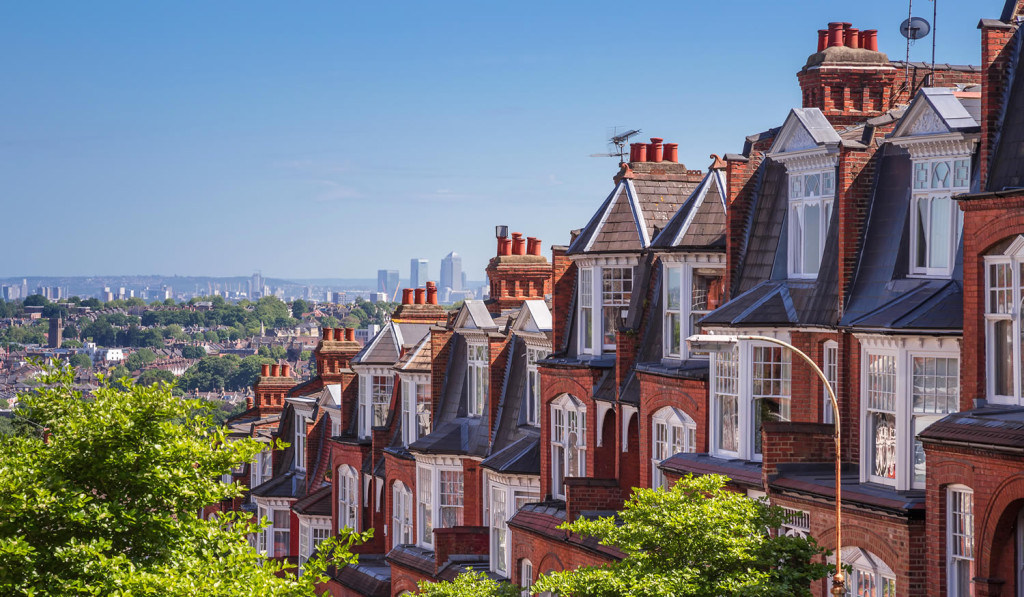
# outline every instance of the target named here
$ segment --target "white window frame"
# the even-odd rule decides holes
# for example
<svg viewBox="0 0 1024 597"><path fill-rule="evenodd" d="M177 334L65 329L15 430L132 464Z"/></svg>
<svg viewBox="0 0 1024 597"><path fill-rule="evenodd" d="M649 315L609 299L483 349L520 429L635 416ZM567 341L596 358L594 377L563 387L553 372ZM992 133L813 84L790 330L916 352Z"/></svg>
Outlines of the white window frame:
<svg viewBox="0 0 1024 597"><path fill-rule="evenodd" d="M256 533L256 550L261 553L266 557L270 557L268 542L268 536L273 523L269 513L271 509L258 503L257 507L258 519L261 523L264 519L268 521L268 525L260 530Z"/></svg>
<svg viewBox="0 0 1024 597"><path fill-rule="evenodd" d="M401 421L403 444L407 446L430 432L431 428L431 410L429 377L418 375L413 376L405 375L402 381L402 417Z"/></svg>
<svg viewBox="0 0 1024 597"><path fill-rule="evenodd" d="M358 429L360 438L370 438L373 427L378 427L377 418L383 417L382 425L385 424L393 393L394 381L394 371L383 367L373 367L359 371L359 390Z"/></svg>
<svg viewBox="0 0 1024 597"><path fill-rule="evenodd" d="M434 544L432 531L437 529L463 525L465 513L465 476L460 460L451 458L441 458L434 460L417 461L417 545L431 550ZM447 508L455 512L455 524L450 525L445 522L442 510ZM449 480L453 487L442 487L442 474L451 475L456 478ZM445 504L445 495L457 503ZM447 492L443 489L455 489L455 492Z"/></svg>
<svg viewBox="0 0 1024 597"><path fill-rule="evenodd" d="M697 261L674 261L672 256L664 256L663 261L664 282L662 291L663 295L663 360L679 361L691 358L708 358L708 354L701 352L690 353L685 340L691 335L699 332L695 321L711 312L717 305L711 308L705 296L704 308L696 308L694 292L694 281L698 275L704 276L714 272L724 280L725 272L723 254L693 256ZM678 286L671 283L673 278L678 279Z"/></svg>
<svg viewBox="0 0 1024 597"><path fill-rule="evenodd" d="M491 474L485 480L484 519L489 528L490 544L490 570L507 578L512 578L513 558L511 552L510 534L507 523L524 504L540 501L540 483L536 477ZM504 509L498 508L495 501L499 495L503 501ZM504 557L498 557L503 553Z"/></svg>
<svg viewBox="0 0 1024 597"><path fill-rule="evenodd" d="M305 461L307 444L307 432L306 417L300 414L296 413L294 419L295 423L294 436L294 468L298 471L306 471Z"/></svg>
<svg viewBox="0 0 1024 597"><path fill-rule="evenodd" d="M540 375L537 361L545 357L549 350L527 346L527 378L524 390L525 394L524 406L524 419L527 425L540 426Z"/></svg>
<svg viewBox="0 0 1024 597"><path fill-rule="evenodd" d="M250 488L254 488L271 479L273 471L272 466L272 451L268 448L264 448L261 452L257 454L251 466L250 475Z"/></svg>
<svg viewBox="0 0 1024 597"><path fill-rule="evenodd" d="M802 169L792 169L787 172L788 222L788 274L791 279L815 279L820 269L824 246L836 194L836 173L834 165L824 168ZM809 267L804 240L808 224L808 215L811 209L816 209L817 243L816 266ZM817 181L817 192L807 193L808 182Z"/></svg>
<svg viewBox="0 0 1024 597"><path fill-rule="evenodd" d="M963 485L951 485L946 488L947 508L946 540L947 596L952 597L973 597L974 593L972 579L975 575L974 570L975 522L973 496L973 489ZM966 578L961 578L961 568L965 563L967 568ZM959 590L965 579L967 584L966 591Z"/></svg>
<svg viewBox="0 0 1024 597"><path fill-rule="evenodd" d="M521 597L531 597L533 592L529 589L533 586L533 565L531 560L527 558L521 559L520 568L520 586L524 589L521 593Z"/></svg>
<svg viewBox="0 0 1024 597"><path fill-rule="evenodd" d="M568 394L563 394L550 403L551 421L551 435L552 481L551 488L552 496L557 499L565 499L565 480L575 465L576 473L575 477L584 477L587 473L586 463L587 443L587 406L576 398ZM574 433L578 443L573 446L570 437ZM571 449L577 450L575 460L571 454Z"/></svg>
<svg viewBox="0 0 1024 597"><path fill-rule="evenodd" d="M855 595L859 597L896 597L896 577L894 572L883 560L873 553L859 547L843 547L842 554L842 561L844 566L849 566L853 569L846 579L846 595ZM835 565L835 556L828 556L829 563ZM829 591L833 587L829 579Z"/></svg>
<svg viewBox="0 0 1024 597"><path fill-rule="evenodd" d="M339 532L346 527L356 532L360 532L361 502L360 497L362 486L359 471L349 465L339 465L337 472L337 495L338 503L337 516Z"/></svg>
<svg viewBox="0 0 1024 597"><path fill-rule="evenodd" d="M968 154L935 158L912 160L912 195L910 205L910 232L909 271L912 276L931 277L948 277L954 268L956 251L962 229L962 214L952 196L970 191L971 172L970 167L971 158ZM923 204L927 230L922 235L930 240L935 235L943 235L948 241L947 249L941 257L945 260L945 265L928 262L921 265L918 252L929 248L921 247L918 239L922 236L920 214ZM936 223L933 218L933 206L937 201L943 201L947 203L941 211L947 217L945 222L939 222L940 230L931 230ZM937 169L941 164L948 168L945 184L936 177ZM929 261L933 255L929 254L924 257Z"/></svg>
<svg viewBox="0 0 1024 597"><path fill-rule="evenodd" d="M822 351L823 371L830 386L833 392L838 396L838 342L833 340L828 340L823 344ZM822 422L826 424L834 424L834 415L832 401L827 387L822 387L823 398L822 417Z"/></svg>
<svg viewBox="0 0 1024 597"><path fill-rule="evenodd" d="M710 432L710 453L718 457L760 461L763 457L757 450L759 427L756 420L757 410L754 401L765 398L778 398L779 410L775 420L786 421L791 419L792 391L792 358L789 351L780 346L764 342L740 341L727 351L713 353L710 365L711 427ZM720 445L724 438L722 419L727 415L735 420L734 450ZM766 351L779 356L778 362L754 362L755 356L764 356ZM757 374L766 372L778 373L778 377L762 378ZM729 409L722 408L726 403L734 403L734 407ZM755 393L755 386L762 391ZM788 336L779 339L788 341Z"/></svg>
<svg viewBox="0 0 1024 597"><path fill-rule="evenodd" d="M487 415L490 379L489 344L485 342L467 342L467 368L466 377L468 402L467 407L469 416L483 416Z"/></svg>
<svg viewBox="0 0 1024 597"><path fill-rule="evenodd" d="M984 306L986 355L986 392L989 403L1018 406L1024 404L1024 369L1021 358L1024 343L1022 339L1022 313L1024 309L1024 291L1021 287L1024 282L1024 236L1018 236L1002 254L984 256L985 278ZM997 392L997 368L999 364L1009 365L1009 370L1004 372L1011 377L1010 393ZM1009 354L999 355L996 330L998 325L1009 326L1010 344L1006 349ZM1009 279L994 280L996 268L1009 270Z"/></svg>
<svg viewBox="0 0 1024 597"><path fill-rule="evenodd" d="M271 557L286 557L290 555L290 544L291 528L290 524L291 518L291 510L285 505L280 507L272 507L269 512L273 518L267 542L269 551ZM279 536L283 537L283 544L287 546L288 553L282 554L277 553L277 545ZM288 523L288 527L282 527L277 525L277 513L282 512Z"/></svg>
<svg viewBox="0 0 1024 597"><path fill-rule="evenodd" d="M925 482L916 478L916 470L924 471L924 462L915 463L915 458L924 455L917 444L916 436L935 421L960 409L959 376L960 352L956 339L933 337L891 337L868 335L856 335L861 343L861 443L860 470L861 482L871 482L893 486L897 490L924 489ZM945 384L952 391L945 393L948 408L951 404L956 410L933 412L938 409L915 411L913 401L914 395L915 359L928 359L955 360L946 364L947 378L952 379L948 373L949 369L955 370L956 379ZM872 434L872 412L889 413L894 417L894 453L884 456L894 468L892 477L875 474L874 459L877 455ZM895 368L891 388L874 389L870 369L873 356L892 359ZM893 394L891 407L871 408L871 393L878 391ZM933 404L938 404L937 392Z"/></svg>
<svg viewBox="0 0 1024 597"><path fill-rule="evenodd" d="M308 517L299 515L299 575L302 574L304 565L323 541L331 536L330 519L323 517Z"/></svg>
<svg viewBox="0 0 1024 597"><path fill-rule="evenodd" d="M402 481L394 481L392 488L392 548L402 545L415 543L415 531L413 521L413 497L412 492Z"/></svg>
<svg viewBox="0 0 1024 597"><path fill-rule="evenodd" d="M578 353L585 358L597 357L607 353L614 353L616 349L615 343L605 343L604 312L606 307L614 307L620 309L620 318L624 320L629 307L631 295L636 285L636 272L637 258L628 256L609 257L580 259L576 262L579 269L577 284L577 341ZM630 270L629 291L625 290L625 276L621 276L618 289L614 279L609 280L609 286L606 290L604 278L611 270L626 270ZM618 331L617 326L613 333Z"/></svg>
<svg viewBox="0 0 1024 597"><path fill-rule="evenodd" d="M651 478L652 488L657 489L661 488L668 489L666 476L658 465L665 459L680 452L691 453L696 452L696 423L687 413L674 407L667 406L660 409L652 416L651 433L651 446L652 450L651 467Z"/></svg>

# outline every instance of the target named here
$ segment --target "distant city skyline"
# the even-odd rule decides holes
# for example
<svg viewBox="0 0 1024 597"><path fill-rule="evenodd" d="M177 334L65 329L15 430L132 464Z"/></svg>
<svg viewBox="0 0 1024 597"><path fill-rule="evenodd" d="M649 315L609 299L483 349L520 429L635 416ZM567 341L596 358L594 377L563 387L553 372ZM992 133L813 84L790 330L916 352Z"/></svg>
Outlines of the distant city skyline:
<svg viewBox="0 0 1024 597"><path fill-rule="evenodd" d="M900 60L906 52L898 26L907 15L907 3L882 0L742 2L730 8L771 36L721 32L722 6L713 3L621 4L600 0L595 3L448 4L444 11L432 4L403 3L401 10L384 12L372 4L312 2L302 8L258 1L246 5L242 21L237 6L186 2L172 4L144 3L12 3L5 8L0 48L5 56L0 108L8 117L0 134L0 176L4 181L4 242L9 255L0 262L0 276L110 275L129 274L247 275L253 271L286 278L373 277L378 268L402 270L414 254L439 264L445 239L457 237L469 278L479 278L493 253L495 224L542 239L545 255L585 221L609 192L617 160L587 156L607 152L609 134L629 128L679 144L679 161L704 171L711 153L741 152L745 137L782 122L800 98L795 74L816 48L817 30L836 19L879 30L879 49ZM1003 0L975 3L939 2L936 60L943 63L979 64L978 14L999 17ZM768 50L774 57L736 79L734 66ZM931 38L911 47L910 60L931 60ZM933 2L916 2L915 14L930 19ZM609 73L635 81L624 93ZM758 102L736 90L756 87Z"/></svg>

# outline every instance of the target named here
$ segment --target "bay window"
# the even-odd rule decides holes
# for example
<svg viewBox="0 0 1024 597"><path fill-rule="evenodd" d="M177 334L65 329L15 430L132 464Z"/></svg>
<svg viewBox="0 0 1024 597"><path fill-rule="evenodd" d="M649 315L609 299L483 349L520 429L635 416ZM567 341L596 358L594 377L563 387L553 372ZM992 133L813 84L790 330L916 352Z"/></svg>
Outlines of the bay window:
<svg viewBox="0 0 1024 597"><path fill-rule="evenodd" d="M1024 299L1024 237L1017 237L1002 254L985 256L986 286L985 298L987 395L990 402L1009 405L1024 405L1024 357L1022 351L1024 336L1021 314Z"/></svg>
<svg viewBox="0 0 1024 597"><path fill-rule="evenodd" d="M578 343L579 353L598 356L604 352L613 352L616 347L616 333L624 324L627 315L633 287L633 265L610 261L602 265L580 265L578 284L579 312Z"/></svg>
<svg viewBox="0 0 1024 597"><path fill-rule="evenodd" d="M823 359L824 363L823 372L832 391L838 395L838 342L829 340L825 342L823 348ZM834 424L834 414L832 402L827 388L823 388L822 422L828 424Z"/></svg>
<svg viewBox="0 0 1024 597"><path fill-rule="evenodd" d="M489 389L489 348L487 344L471 344L468 347L467 381L468 393L468 411L470 416L482 416L486 413Z"/></svg>
<svg viewBox="0 0 1024 597"><path fill-rule="evenodd" d="M257 454L251 466L250 477L250 488L254 488L271 479L273 471L272 468L272 451L268 448L266 448Z"/></svg>
<svg viewBox="0 0 1024 597"><path fill-rule="evenodd" d="M294 468L300 471L306 471L306 444L307 432L306 417L297 414L294 419L295 423L294 436Z"/></svg>
<svg viewBox="0 0 1024 597"><path fill-rule="evenodd" d="M816 278L819 269L835 194L835 168L826 169L807 171L802 170L792 171L788 173L789 201L789 274L791 278Z"/></svg>
<svg viewBox="0 0 1024 597"><path fill-rule="evenodd" d="M586 406L572 395L564 394L551 403L551 419L552 495L557 498L565 498L564 481L566 477L582 477L586 475Z"/></svg>
<svg viewBox="0 0 1024 597"><path fill-rule="evenodd" d="M947 503L947 526L946 530L948 591L949 597L969 597L974 595L972 588L972 579L975 575L974 566L974 522L973 493L970 488L960 485L948 486L946 493Z"/></svg>
<svg viewBox="0 0 1024 597"><path fill-rule="evenodd" d="M404 544L414 544L412 508L412 493L402 482L397 481L393 484L392 509L392 548Z"/></svg>
<svg viewBox="0 0 1024 597"><path fill-rule="evenodd" d="M431 402L429 377L416 376L405 379L402 386L402 416L401 421L403 442L405 447L431 432Z"/></svg>
<svg viewBox="0 0 1024 597"><path fill-rule="evenodd" d="M915 159L913 163L913 192L911 200L911 214L910 273L918 275L933 276L948 276L951 272L962 225L961 213L951 196L969 191L970 183L970 159L966 156L954 158L928 159Z"/></svg>
<svg viewBox="0 0 1024 597"><path fill-rule="evenodd" d="M386 424L392 396L394 377L392 372L385 368L375 368L359 375L360 390L359 395L359 434L361 438L369 438L373 427L380 427Z"/></svg>
<svg viewBox="0 0 1024 597"><path fill-rule="evenodd" d="M696 451L696 425L692 418L684 412L673 407L664 407L655 413L652 419L652 454L651 471L653 488L664 488L668 489L666 477L658 466L663 460L677 453L686 452L692 453Z"/></svg>
<svg viewBox="0 0 1024 597"><path fill-rule="evenodd" d="M895 573L883 560L873 553L858 547L843 547L842 552L842 564L851 568L845 582L846 590L845 595L851 597L896 597L896 584ZM834 556L829 556L828 561L834 565L835 561Z"/></svg>
<svg viewBox="0 0 1024 597"><path fill-rule="evenodd" d="M935 338L893 340L876 337L863 337L862 341L862 433L861 480L891 485L898 490L924 488L926 476L925 452L917 436L931 424L949 414L959 410L959 356L955 341Z"/></svg>
<svg viewBox="0 0 1024 597"><path fill-rule="evenodd" d="M433 548L433 529L438 528L450 528L463 525L464 495L463 473L460 462L456 460L444 459L438 462L417 464L418 528L419 546Z"/></svg>
<svg viewBox="0 0 1024 597"><path fill-rule="evenodd" d="M287 509L272 509L273 521L272 532L273 540L271 557L285 557L290 555L290 522L291 512Z"/></svg>
<svg viewBox="0 0 1024 597"><path fill-rule="evenodd" d="M318 517L314 518L299 516L299 574L301 574L303 566L317 549L321 543L330 537L330 522L329 518L322 518Z"/></svg>
<svg viewBox="0 0 1024 597"><path fill-rule="evenodd" d="M338 478L337 482L338 492L338 525L339 531L345 528L349 528L356 532L360 530L359 523L360 501L360 474L353 466L343 465L338 468Z"/></svg>
<svg viewBox="0 0 1024 597"><path fill-rule="evenodd" d="M487 489L485 519L489 525L490 535L490 570L511 579L511 568L512 562L507 521L525 504L539 500L539 484L536 479L525 479L521 477L495 475L490 477L486 485Z"/></svg>
<svg viewBox="0 0 1024 597"><path fill-rule="evenodd" d="M698 321L721 304L724 287L724 270L720 267L706 267L702 265L681 263L677 264L666 261L664 268L665 281L664 286L663 353L664 358L683 359L693 356L706 357L706 353L689 354L684 338L700 332ZM716 261L721 257L715 255Z"/></svg>
<svg viewBox="0 0 1024 597"><path fill-rule="evenodd" d="M729 350L714 353L712 368L712 454L722 457L761 460L761 430L765 422L790 420L791 362L789 351L775 345L742 341Z"/></svg>

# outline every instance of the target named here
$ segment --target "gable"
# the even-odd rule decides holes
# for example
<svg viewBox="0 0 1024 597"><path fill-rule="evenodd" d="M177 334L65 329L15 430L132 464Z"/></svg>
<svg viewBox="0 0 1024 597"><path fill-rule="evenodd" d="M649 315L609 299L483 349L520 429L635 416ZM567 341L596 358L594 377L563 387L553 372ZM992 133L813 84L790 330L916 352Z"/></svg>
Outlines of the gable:
<svg viewBox="0 0 1024 597"><path fill-rule="evenodd" d="M782 154L800 152L819 148L829 144L837 144L842 140L818 108L804 108L802 109L792 109L770 149L768 154Z"/></svg>
<svg viewBox="0 0 1024 597"><path fill-rule="evenodd" d="M910 106L891 135L892 139L908 138L932 135L940 135L958 132L976 132L980 130L977 122L953 91L948 88L927 88L919 90Z"/></svg>
<svg viewBox="0 0 1024 597"><path fill-rule="evenodd" d="M623 180L618 184L611 200L607 205L585 249L588 252L625 251L638 251L646 247L649 243L642 213L629 180Z"/></svg>

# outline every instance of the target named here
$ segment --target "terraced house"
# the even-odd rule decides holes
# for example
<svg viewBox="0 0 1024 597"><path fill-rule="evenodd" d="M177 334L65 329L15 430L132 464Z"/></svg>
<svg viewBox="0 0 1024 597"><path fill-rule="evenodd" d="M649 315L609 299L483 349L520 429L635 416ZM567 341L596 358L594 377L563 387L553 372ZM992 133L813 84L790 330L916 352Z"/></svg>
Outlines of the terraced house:
<svg viewBox="0 0 1024 597"><path fill-rule="evenodd" d="M616 560L622 553L556 528L565 520L615 514L636 487L664 487L685 474L725 473L733 490L787 507L792 517L781 533L812 535L827 549L835 546L834 414L825 384L787 350L760 337L788 341L820 363L839 404L844 564L851 565L846 594L861 596L1024 596L1024 387L1020 310L1024 289L1024 80L1021 74L1023 0L1010 0L999 18L981 20L981 66L906 64L878 52L876 32L837 22L817 32L817 45L797 73L802 103L700 172L678 163L678 146L658 138L635 144L613 178L611 192L566 246L553 246L549 262L537 240L499 231L497 253L487 268L491 297L448 312L436 304L436 286L407 290L392 322L363 347L346 330L325 330L316 352L318 377L297 385L287 368L265 368L249 410L230 422L233 434L289 441L287 450L268 450L231 478L251 486L247 499L210 509L247 508L272 522L253 542L270 557L307 559L322 539L346 527L376 530L356 565L333 569L328 587L333 595L396 595L415 591L415 582L450 579L469 567L528 588L541 573ZM697 333L717 335L727 348L706 353L685 339ZM827 578L811 587L821 597L832 589Z"/></svg>

